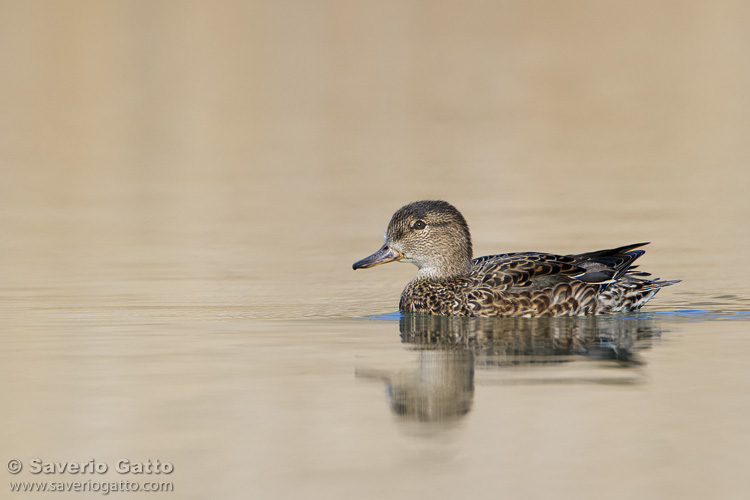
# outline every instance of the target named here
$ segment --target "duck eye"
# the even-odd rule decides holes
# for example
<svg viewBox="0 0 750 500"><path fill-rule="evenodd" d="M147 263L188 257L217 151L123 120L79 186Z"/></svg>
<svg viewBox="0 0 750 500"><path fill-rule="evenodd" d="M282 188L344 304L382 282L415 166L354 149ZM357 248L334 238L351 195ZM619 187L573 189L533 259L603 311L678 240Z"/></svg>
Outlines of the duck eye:
<svg viewBox="0 0 750 500"><path fill-rule="evenodd" d="M426 227L426 223L422 220L417 220L412 226L414 229L421 230L425 228Z"/></svg>

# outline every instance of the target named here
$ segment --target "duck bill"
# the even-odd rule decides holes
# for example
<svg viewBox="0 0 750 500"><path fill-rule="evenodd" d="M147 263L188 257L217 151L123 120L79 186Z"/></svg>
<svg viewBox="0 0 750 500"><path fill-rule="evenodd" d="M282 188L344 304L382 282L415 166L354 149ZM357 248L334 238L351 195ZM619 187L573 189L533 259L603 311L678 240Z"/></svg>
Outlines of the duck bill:
<svg viewBox="0 0 750 500"><path fill-rule="evenodd" d="M362 268L368 268L394 261L401 260L405 256L402 254L384 244L377 252L359 261L355 262L352 266L354 270Z"/></svg>

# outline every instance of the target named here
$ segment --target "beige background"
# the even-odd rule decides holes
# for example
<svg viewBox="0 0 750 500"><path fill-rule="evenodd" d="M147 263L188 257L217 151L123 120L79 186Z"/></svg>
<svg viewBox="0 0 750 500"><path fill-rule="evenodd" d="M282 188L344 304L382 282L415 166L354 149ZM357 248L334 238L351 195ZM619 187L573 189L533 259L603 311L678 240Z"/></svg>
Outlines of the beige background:
<svg viewBox="0 0 750 500"><path fill-rule="evenodd" d="M750 150L750 6L747 2L597 1L1 1L0 6L0 335L3 456L71 461L160 458L175 463L176 498L384 498L410 494L580 498L738 498L747 490L747 339L748 281ZM352 272L351 263L377 249L390 215L404 203L423 198L444 198L461 209L472 227L476 254L522 250L576 252L651 240L643 268L684 283L661 292L646 311L707 310L706 322L667 320L663 344L649 350L642 384L632 389L580 386L498 387L481 374L471 415L457 430L418 439L390 419L380 384L355 381L355 367L409 367L417 355L400 344L396 323L346 320L396 311L399 292L415 270L406 264ZM713 321L725 312L737 321Z"/></svg>

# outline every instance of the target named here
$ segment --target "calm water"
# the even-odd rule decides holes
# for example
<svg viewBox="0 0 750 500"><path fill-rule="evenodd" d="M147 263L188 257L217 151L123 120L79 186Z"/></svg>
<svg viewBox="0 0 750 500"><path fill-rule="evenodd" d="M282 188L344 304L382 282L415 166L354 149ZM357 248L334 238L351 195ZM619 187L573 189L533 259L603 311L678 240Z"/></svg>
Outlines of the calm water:
<svg viewBox="0 0 750 500"><path fill-rule="evenodd" d="M748 266L750 199L750 72L745 2L644 3L470 2L453 5L425 2L333 2L5 2L0 5L0 174L0 436L2 464L21 459L25 469L15 476L4 470L1 498L33 498L34 493L9 493L10 481L170 481L176 490L156 498L498 498L747 498L750 484L750 272ZM399 263L353 273L350 264L378 249L389 217L401 204L424 198L445 198L462 210L472 229L476 254L531 250L571 253L651 240L641 268L681 284L662 290L640 313L583 319L478 321L398 316L398 295L415 268ZM31 474L33 458L49 462L100 462L110 465L107 474ZM168 475L123 475L112 470L119 459L170 462L175 471ZM71 493L65 498L100 497L101 493Z"/></svg>

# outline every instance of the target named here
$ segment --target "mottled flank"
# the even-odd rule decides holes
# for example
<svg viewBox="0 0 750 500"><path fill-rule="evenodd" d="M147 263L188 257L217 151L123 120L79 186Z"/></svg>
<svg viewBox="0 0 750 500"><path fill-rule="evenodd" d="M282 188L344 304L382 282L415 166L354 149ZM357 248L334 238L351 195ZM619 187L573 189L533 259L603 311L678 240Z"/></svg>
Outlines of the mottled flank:
<svg viewBox="0 0 750 500"><path fill-rule="evenodd" d="M418 268L417 276L404 288L399 306L402 311L457 316L578 316L640 309L660 288L679 282L650 279L648 273L637 272L632 264L645 250L636 249L648 243L642 243L577 255L558 255L534 252L512 253L472 258L471 236L465 220L455 207L444 201L420 201L404 206L395 213L386 231L386 242L378 252L354 264L353 269L365 268L396 260L414 263Z"/></svg>

